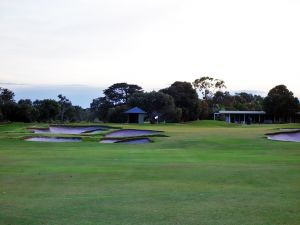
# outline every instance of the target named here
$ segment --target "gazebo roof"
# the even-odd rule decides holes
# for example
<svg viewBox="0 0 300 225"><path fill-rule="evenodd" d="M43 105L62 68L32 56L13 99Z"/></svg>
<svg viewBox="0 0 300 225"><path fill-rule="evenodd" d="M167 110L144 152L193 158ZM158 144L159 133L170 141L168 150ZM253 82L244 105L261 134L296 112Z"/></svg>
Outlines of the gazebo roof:
<svg viewBox="0 0 300 225"><path fill-rule="evenodd" d="M132 108L128 110L125 112L123 113L128 114L145 114L147 113L138 107L133 107L135 108Z"/></svg>

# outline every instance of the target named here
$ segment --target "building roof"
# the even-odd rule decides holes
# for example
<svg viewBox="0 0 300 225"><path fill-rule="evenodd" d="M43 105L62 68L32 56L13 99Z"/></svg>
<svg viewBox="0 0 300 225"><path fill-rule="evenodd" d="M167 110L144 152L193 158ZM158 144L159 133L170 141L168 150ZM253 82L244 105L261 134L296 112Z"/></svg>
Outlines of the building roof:
<svg viewBox="0 0 300 225"><path fill-rule="evenodd" d="M138 107L133 107L135 108L132 108L128 110L125 112L123 113L128 114L145 114L147 113Z"/></svg>
<svg viewBox="0 0 300 225"><path fill-rule="evenodd" d="M259 114L263 115L261 114L266 114L266 112L262 111L233 111L221 110L220 109L219 114Z"/></svg>

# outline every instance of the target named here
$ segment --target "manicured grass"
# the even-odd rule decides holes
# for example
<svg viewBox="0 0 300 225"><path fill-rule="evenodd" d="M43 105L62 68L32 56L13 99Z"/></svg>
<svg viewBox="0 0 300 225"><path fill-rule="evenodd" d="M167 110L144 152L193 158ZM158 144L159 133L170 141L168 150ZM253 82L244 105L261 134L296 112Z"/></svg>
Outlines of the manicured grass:
<svg viewBox="0 0 300 225"><path fill-rule="evenodd" d="M83 143L48 143L26 142L21 139L31 135L25 128L35 124L16 124L0 125L0 224L19 225L92 225L97 224L110 225L211 225L234 225L238 224L249 225L300 225L300 143L279 142L267 140L263 135L281 127L300 127L300 124L274 125L228 125L222 122L206 121L193 122L195 123L160 125L149 125L137 126L123 125L124 128L135 128L160 130L170 137L153 137L154 143L142 145L114 144L99 144L100 134L85 136Z"/></svg>

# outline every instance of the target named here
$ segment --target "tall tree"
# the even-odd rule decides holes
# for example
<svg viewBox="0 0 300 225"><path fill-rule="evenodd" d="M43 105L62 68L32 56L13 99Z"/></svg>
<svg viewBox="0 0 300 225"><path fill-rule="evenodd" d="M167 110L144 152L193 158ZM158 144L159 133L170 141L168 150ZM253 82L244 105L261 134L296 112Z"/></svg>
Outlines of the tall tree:
<svg viewBox="0 0 300 225"><path fill-rule="evenodd" d="M5 88L1 88L0 86L0 120L6 120L15 121L16 119L17 104L16 104L14 100L14 96L15 94L10 90Z"/></svg>
<svg viewBox="0 0 300 225"><path fill-rule="evenodd" d="M60 108L60 118L61 122L64 122L65 117L64 119L64 117L65 113L68 109L72 107L72 105L71 101L61 94L58 95L59 101L58 101Z"/></svg>
<svg viewBox="0 0 300 225"><path fill-rule="evenodd" d="M114 104L115 105L127 104L128 102L129 97L135 93L139 93L143 92L142 88L139 86L134 84L120 83L116 83L104 90L104 92L103 92L106 98L106 100Z"/></svg>
<svg viewBox="0 0 300 225"><path fill-rule="evenodd" d="M71 118L69 117L68 112L68 110L66 113L69 118L70 121L78 122L83 121L89 121L89 117L90 113L88 109L85 109L80 106L73 106L72 109L72 114L73 114Z"/></svg>
<svg viewBox="0 0 300 225"><path fill-rule="evenodd" d="M200 77L200 78L195 80L193 83L194 88L199 90L200 91L202 95L204 100L208 100L208 98L212 98L215 92L220 90L226 88L225 82L223 80L217 79L210 77L206 76L204 77Z"/></svg>
<svg viewBox="0 0 300 225"><path fill-rule="evenodd" d="M125 118L122 111L124 111L127 107L128 101L131 96L136 93L144 93L141 87L137 85L133 84L121 83L115 83L103 91L105 97L101 97L94 99L90 105L90 109L92 113L102 121L110 121L112 122L121 121Z"/></svg>
<svg viewBox="0 0 300 225"><path fill-rule="evenodd" d="M263 97L262 97L258 95L254 95L250 93L243 92L239 93L236 93L233 95L226 91L226 92L217 91L212 99L213 104L217 110L223 109L230 110L262 110L262 107Z"/></svg>
<svg viewBox="0 0 300 225"><path fill-rule="evenodd" d="M17 119L17 121L24 122L31 122L36 121L37 117L37 112L33 105L32 101L29 99L22 99L18 101L18 106L16 115Z"/></svg>
<svg viewBox="0 0 300 225"><path fill-rule="evenodd" d="M219 109L217 110L224 109L233 109L232 106L233 108L234 97L230 95L230 93L226 91L227 92L217 91L214 95L213 100L212 98L213 104Z"/></svg>
<svg viewBox="0 0 300 225"><path fill-rule="evenodd" d="M38 115L38 121L41 122L47 122L52 121L57 119L60 111L60 106L57 101L50 99L45 99L43 100L35 100L33 104L37 111Z"/></svg>
<svg viewBox="0 0 300 225"><path fill-rule="evenodd" d="M6 102L5 104L1 105L1 109L3 116L3 120L8 121L18 121L17 118L18 104L12 101L8 101L10 102Z"/></svg>
<svg viewBox="0 0 300 225"><path fill-rule="evenodd" d="M103 121L106 122L108 121L107 115L110 108L113 108L114 106L112 102L108 101L106 97L98 97L100 98L93 99L92 103L90 104L90 108L91 112L95 115L96 118L98 118Z"/></svg>
<svg viewBox="0 0 300 225"><path fill-rule="evenodd" d="M238 93L237 93L233 96L234 98L234 105L235 109L240 110L262 110L263 97L262 99L262 97L258 95L254 95L250 93L242 92Z"/></svg>
<svg viewBox="0 0 300 225"><path fill-rule="evenodd" d="M173 97L175 102L176 107L181 108L182 110L182 116L181 120L184 121L188 121L197 120L199 117L200 108L200 104L196 90L192 87L191 83L187 82L184 82L176 81L169 87L165 89L160 90L160 91L169 95Z"/></svg>
<svg viewBox="0 0 300 225"><path fill-rule="evenodd" d="M0 86L0 104L4 104L10 102L14 102L14 96L15 96L14 92L8 89L4 88L1 88Z"/></svg>
<svg viewBox="0 0 300 225"><path fill-rule="evenodd" d="M276 116L280 118L285 118L294 116L298 109L299 100L295 97L294 96L293 92L289 91L285 85L279 85L277 86L276 86L270 90L267 96L264 100L263 105L264 110L269 114Z"/></svg>
<svg viewBox="0 0 300 225"><path fill-rule="evenodd" d="M209 119L209 115L211 110L209 108L207 101L203 100L201 100L200 103L200 108L199 119Z"/></svg>
<svg viewBox="0 0 300 225"><path fill-rule="evenodd" d="M150 122L156 122L155 117L158 116L160 121L175 122L179 122L181 118L181 110L177 108L176 108L173 97L167 94L161 92L151 91L153 92L138 93L134 94L129 100L129 104L132 108L136 106L141 108L146 111L149 118Z"/></svg>

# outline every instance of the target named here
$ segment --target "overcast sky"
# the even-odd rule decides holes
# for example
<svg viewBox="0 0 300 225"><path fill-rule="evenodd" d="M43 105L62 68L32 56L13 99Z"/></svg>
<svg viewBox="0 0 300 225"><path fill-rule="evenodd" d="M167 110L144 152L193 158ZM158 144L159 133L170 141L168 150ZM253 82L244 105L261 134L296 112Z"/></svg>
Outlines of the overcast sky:
<svg viewBox="0 0 300 225"><path fill-rule="evenodd" d="M193 82L196 78L206 75L224 79L229 90L252 90L264 93L277 84L284 84L299 97L300 89L300 0L205 0L150 0L106 0L0 0L0 86L10 83L23 84L23 88L28 89L42 85L41 92L46 86L59 87L66 85L83 85L94 90L106 87L116 82L136 83L148 90L166 87L176 80ZM22 85L7 85L19 90Z"/></svg>

